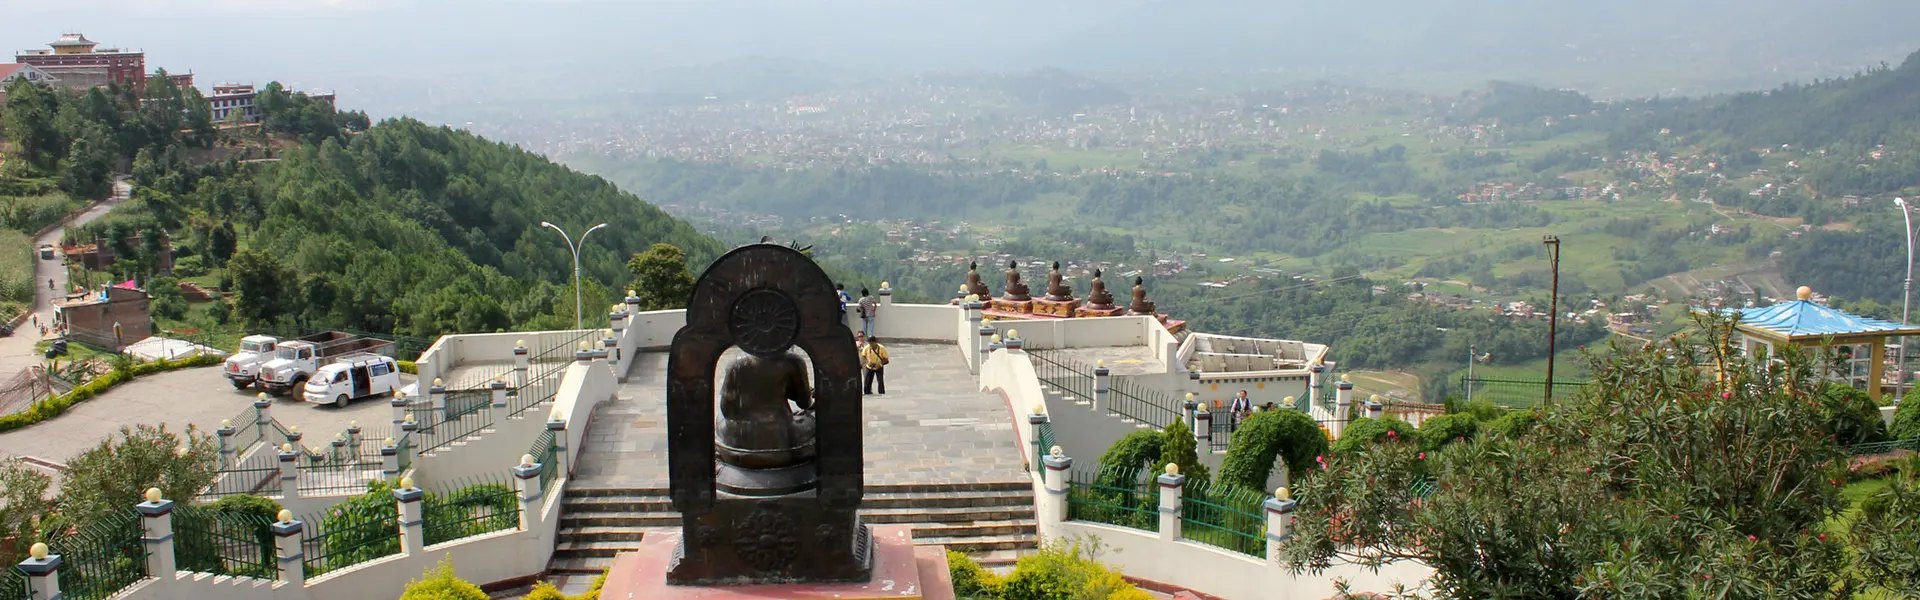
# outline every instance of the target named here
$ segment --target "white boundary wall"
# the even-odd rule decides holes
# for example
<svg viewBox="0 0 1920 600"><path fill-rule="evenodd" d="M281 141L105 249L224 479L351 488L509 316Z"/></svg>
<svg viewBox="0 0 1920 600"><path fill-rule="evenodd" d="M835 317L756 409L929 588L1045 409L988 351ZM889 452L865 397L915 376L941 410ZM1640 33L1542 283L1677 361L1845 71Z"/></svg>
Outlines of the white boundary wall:
<svg viewBox="0 0 1920 600"><path fill-rule="evenodd" d="M1067 521L1059 525L1059 532L1068 538L1082 537L1100 540L1103 552L1096 558L1127 576L1168 584L1228 599L1289 600L1319 600L1335 596L1335 579L1346 580L1352 592L1391 592L1400 584L1410 590L1419 589L1433 571L1419 563L1405 562L1385 566L1377 574L1362 566L1339 564L1319 575L1307 573L1291 574L1286 568L1271 566L1264 560L1191 541L1164 541L1155 533L1091 522Z"/></svg>

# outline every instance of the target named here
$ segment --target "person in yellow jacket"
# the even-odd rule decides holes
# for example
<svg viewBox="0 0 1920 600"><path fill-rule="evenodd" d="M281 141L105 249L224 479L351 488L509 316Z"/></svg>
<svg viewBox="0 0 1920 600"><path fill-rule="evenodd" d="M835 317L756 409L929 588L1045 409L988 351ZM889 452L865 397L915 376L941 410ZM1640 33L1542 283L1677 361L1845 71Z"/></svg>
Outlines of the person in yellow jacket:
<svg viewBox="0 0 1920 600"><path fill-rule="evenodd" d="M859 354L860 361L863 368L863 394L876 394L876 384L878 389L877 394L885 395L884 369L890 360L888 353L877 337L867 337L864 345L860 347Z"/></svg>

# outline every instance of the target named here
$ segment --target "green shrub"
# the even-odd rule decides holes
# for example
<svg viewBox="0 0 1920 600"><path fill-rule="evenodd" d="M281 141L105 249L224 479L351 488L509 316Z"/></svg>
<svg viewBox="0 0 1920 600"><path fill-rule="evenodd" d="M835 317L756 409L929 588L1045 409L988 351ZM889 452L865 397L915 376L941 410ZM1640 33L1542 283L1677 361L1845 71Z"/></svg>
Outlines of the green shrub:
<svg viewBox="0 0 1920 600"><path fill-rule="evenodd" d="M1821 389L1823 426L1839 445L1850 446L1857 444L1887 441L1887 429L1876 404L1866 392L1841 383L1827 382Z"/></svg>
<svg viewBox="0 0 1920 600"><path fill-rule="evenodd" d="M1920 399L1916 399L1916 395L1913 391L1909 391L1906 399L1899 403L1894 415L1889 431L1889 435L1892 439L1901 440L1916 438L1920 438Z"/></svg>
<svg viewBox="0 0 1920 600"><path fill-rule="evenodd" d="M415 361L405 360L396 361L397 367L402 373L418 375L418 369Z"/></svg>
<svg viewBox="0 0 1920 600"><path fill-rule="evenodd" d="M277 521L279 512L284 507L274 499L248 494L236 494L223 497L212 504L211 508L218 512L234 514L243 514L261 517L271 522Z"/></svg>
<svg viewBox="0 0 1920 600"><path fill-rule="evenodd" d="M1463 412L1432 417L1425 420L1418 429L1421 449L1427 452L1433 452L1451 443L1473 439L1478 434L1479 422L1474 414Z"/></svg>
<svg viewBox="0 0 1920 600"><path fill-rule="evenodd" d="M1393 438L1403 442L1417 442L1419 438L1417 430L1411 425L1398 419L1388 418L1377 419L1362 417L1351 421L1343 431L1339 440L1332 445L1332 454L1350 454L1361 450L1375 442Z"/></svg>
<svg viewBox="0 0 1920 600"><path fill-rule="evenodd" d="M1523 437L1531 432L1537 424L1538 420L1537 413L1531 410L1516 410L1509 412L1479 428L1480 433L1484 435L1512 439Z"/></svg>
<svg viewBox="0 0 1920 600"><path fill-rule="evenodd" d="M950 575L957 598L961 600L974 599L996 599L1001 597L1002 580L999 576L983 568L965 554L950 549L947 553Z"/></svg>
<svg viewBox="0 0 1920 600"><path fill-rule="evenodd" d="M1313 467L1315 457L1327 454L1328 439L1312 418L1296 410L1280 409L1257 412L1243 420L1234 434L1222 465L1218 483L1256 490L1264 490L1269 476L1274 469L1276 461L1283 461L1292 477L1299 477Z"/></svg>
<svg viewBox="0 0 1920 600"><path fill-rule="evenodd" d="M1103 466L1113 466L1124 465L1136 468L1159 461L1163 450L1162 445L1163 435L1159 432L1148 430L1138 430L1129 433L1118 440L1100 457L1099 464Z"/></svg>
<svg viewBox="0 0 1920 600"><path fill-rule="evenodd" d="M1505 408L1486 400L1479 400L1468 403L1463 403L1457 406L1449 406L1449 413L1471 415L1475 421L1491 421L1499 418L1509 411Z"/></svg>
<svg viewBox="0 0 1920 600"><path fill-rule="evenodd" d="M399 600L489 600L489 595L473 584L457 578L450 556L423 573L423 578L408 583Z"/></svg>
<svg viewBox="0 0 1920 600"><path fill-rule="evenodd" d="M1181 419L1176 419L1160 432L1160 457L1152 462L1150 474L1155 476L1164 472L1167 464L1179 464L1180 473L1192 480L1207 481L1211 478L1208 469L1199 459L1196 442L1191 431Z"/></svg>
<svg viewBox="0 0 1920 600"><path fill-rule="evenodd" d="M997 596L974 596L974 598L995 598L999 600L1146 600L1152 598L1125 581L1120 573L1110 570L1095 560L1099 547L1097 541L1049 541L1039 550L1021 557L1012 573L1003 579Z"/></svg>

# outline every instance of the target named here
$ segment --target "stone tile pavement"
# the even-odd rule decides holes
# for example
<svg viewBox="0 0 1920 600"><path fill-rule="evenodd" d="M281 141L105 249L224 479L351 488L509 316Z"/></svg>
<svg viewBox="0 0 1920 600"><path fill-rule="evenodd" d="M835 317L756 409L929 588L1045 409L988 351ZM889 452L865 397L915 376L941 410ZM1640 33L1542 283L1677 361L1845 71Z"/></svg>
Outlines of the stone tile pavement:
<svg viewBox="0 0 1920 600"><path fill-rule="evenodd" d="M865 397L865 482L870 485L1018 482L1028 481L1008 406L1000 395L981 393L956 350L947 345L889 345L888 394ZM574 484L588 488L664 488L668 487L665 392L666 353L654 352L637 357L628 382L622 385L615 400L598 408L592 419ZM734 350L720 360L732 360Z"/></svg>

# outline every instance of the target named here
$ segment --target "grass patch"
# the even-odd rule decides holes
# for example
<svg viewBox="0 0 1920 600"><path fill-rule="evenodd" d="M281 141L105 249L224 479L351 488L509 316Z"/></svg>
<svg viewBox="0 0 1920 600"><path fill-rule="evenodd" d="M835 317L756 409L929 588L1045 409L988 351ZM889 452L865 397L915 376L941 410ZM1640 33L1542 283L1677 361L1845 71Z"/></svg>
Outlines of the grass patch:
<svg viewBox="0 0 1920 600"><path fill-rule="evenodd" d="M36 289L34 284L37 279L35 264L38 259L30 237L24 233L9 229L0 229L0 301L23 303L32 303Z"/></svg>

